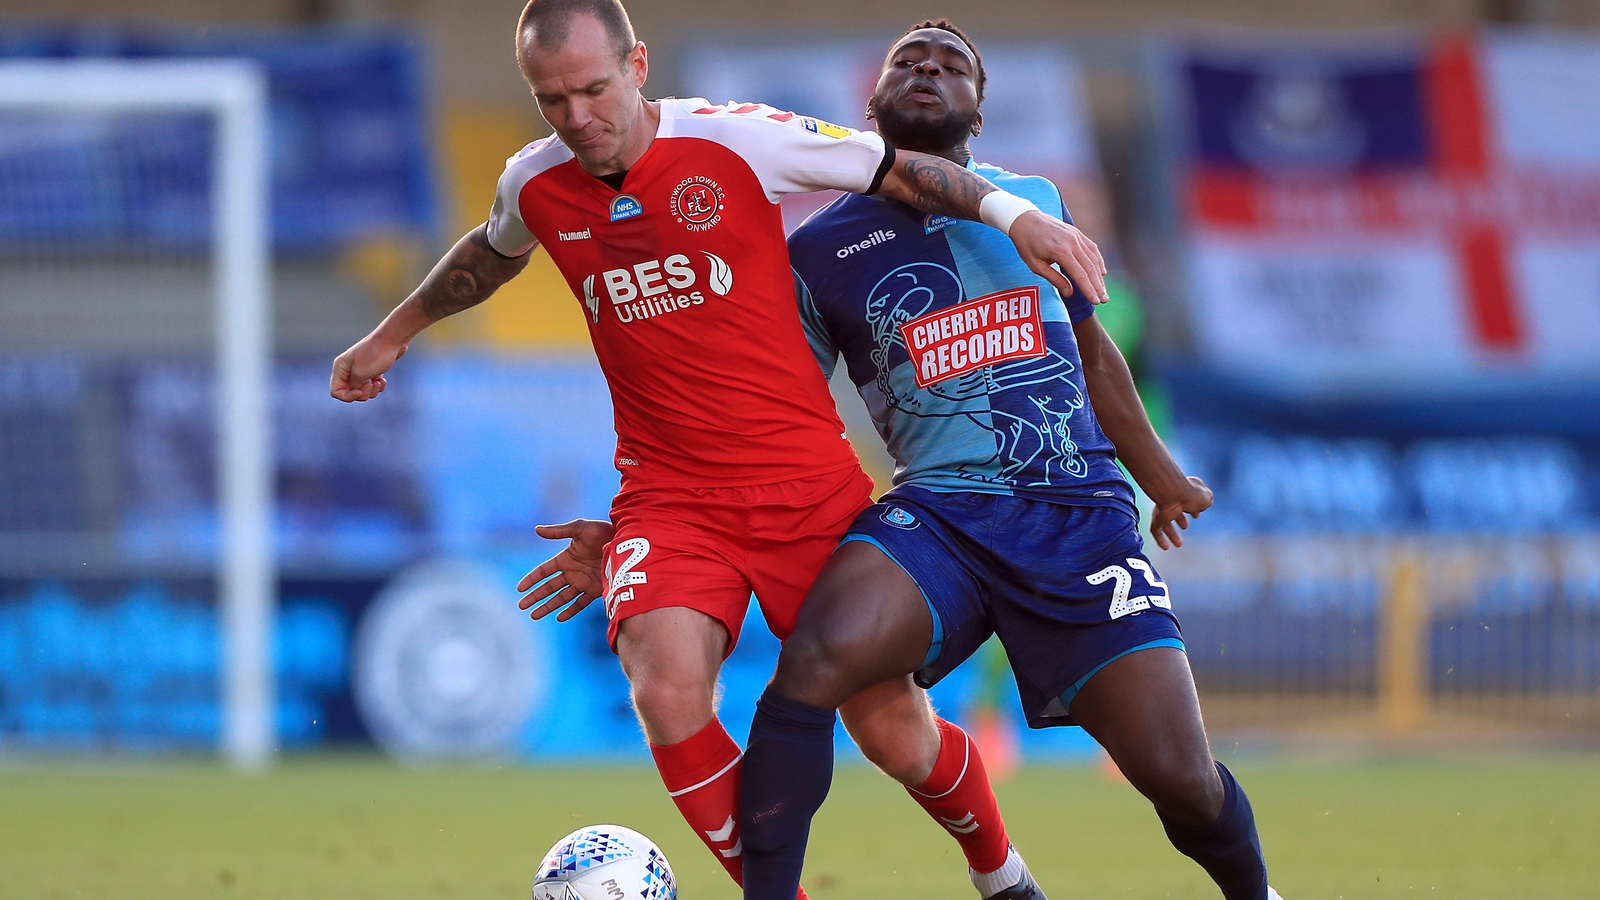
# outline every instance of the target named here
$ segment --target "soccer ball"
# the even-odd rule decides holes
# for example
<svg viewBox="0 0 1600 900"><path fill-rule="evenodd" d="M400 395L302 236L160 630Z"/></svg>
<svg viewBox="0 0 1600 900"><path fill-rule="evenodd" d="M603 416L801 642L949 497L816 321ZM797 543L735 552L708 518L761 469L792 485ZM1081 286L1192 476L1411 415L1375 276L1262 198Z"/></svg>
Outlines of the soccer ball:
<svg viewBox="0 0 1600 900"><path fill-rule="evenodd" d="M594 825L577 830L558 841L541 862L532 890L532 900L676 900L676 881L666 857L654 843L638 832L617 825Z"/></svg>

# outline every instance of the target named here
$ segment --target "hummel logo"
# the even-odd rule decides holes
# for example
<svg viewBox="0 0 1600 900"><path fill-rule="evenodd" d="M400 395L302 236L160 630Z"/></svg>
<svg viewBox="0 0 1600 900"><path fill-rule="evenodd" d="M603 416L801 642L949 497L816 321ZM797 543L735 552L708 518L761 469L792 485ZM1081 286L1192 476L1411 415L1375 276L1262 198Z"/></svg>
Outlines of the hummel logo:
<svg viewBox="0 0 1600 900"><path fill-rule="evenodd" d="M974 814L970 811L958 819L951 819L940 817L940 821L953 832L961 834L967 834L977 829L979 825Z"/></svg>
<svg viewBox="0 0 1600 900"><path fill-rule="evenodd" d="M716 830L709 830L705 832L706 836L713 842L719 843L727 841L731 837L736 826L733 816L729 815L726 821L722 827Z"/></svg>
<svg viewBox="0 0 1600 900"><path fill-rule="evenodd" d="M569 232L557 230L560 241L571 241L586 240L591 238L591 230L587 227L581 231Z"/></svg>

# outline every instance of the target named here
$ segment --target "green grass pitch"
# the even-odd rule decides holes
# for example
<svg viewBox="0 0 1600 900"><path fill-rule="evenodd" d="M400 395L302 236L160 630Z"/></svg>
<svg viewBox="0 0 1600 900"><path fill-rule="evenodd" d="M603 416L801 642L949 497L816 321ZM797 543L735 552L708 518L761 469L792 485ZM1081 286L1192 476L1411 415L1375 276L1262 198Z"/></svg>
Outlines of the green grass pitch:
<svg viewBox="0 0 1600 900"><path fill-rule="evenodd" d="M0 898L56 898L273 898L277 900L328 898L525 898L535 865L551 843L578 825L616 821L652 835L673 861L685 900L736 900L735 888L678 817L652 771L640 768L449 768L409 771L370 757L292 759L267 776L239 777L209 763L45 764L0 768ZM1290 900L1313 898L1594 898L1600 888L1600 759L1532 757L1457 762L1277 763L1241 761L1235 769L1254 799L1275 886ZM1131 788L1088 768L1030 768L997 788L1013 838L1053 900L1217 897L1203 873L1169 848L1153 814ZM842 768L814 832L806 885L815 900L973 898L957 848L891 781L868 768Z"/></svg>

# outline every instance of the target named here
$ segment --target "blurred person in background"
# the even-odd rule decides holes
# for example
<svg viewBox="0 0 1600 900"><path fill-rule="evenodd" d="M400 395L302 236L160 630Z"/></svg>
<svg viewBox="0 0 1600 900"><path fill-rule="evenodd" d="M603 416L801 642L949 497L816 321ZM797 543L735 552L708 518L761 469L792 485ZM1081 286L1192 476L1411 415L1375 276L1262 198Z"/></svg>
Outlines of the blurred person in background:
<svg viewBox="0 0 1600 900"><path fill-rule="evenodd" d="M482 302L525 267L533 247L544 244L583 308L613 398L622 484L611 511L615 529L584 565L541 565L518 585L536 619L564 606L563 621L603 594L610 642L630 680L633 701L665 785L687 821L737 881L742 877L742 845L737 823L741 752L715 716L715 690L720 665L735 645L753 591L775 636L787 637L806 591L855 516L870 505L871 481L861 470L799 322L778 203L785 194L830 189L891 197L934 215L984 221L1009 234L1021 256L1043 277L1070 293L1067 271L1098 301L1104 300L1104 266L1097 249L1081 232L943 157L898 152L881 138L757 104L714 106L701 99L648 101L642 95L648 57L617 0L532 0L517 27L518 63L553 134L509 159L488 222L461 238L416 291L335 362L329 392L345 402L372 400L386 388L385 374L429 324ZM870 759L898 771L907 748L937 747L940 736L911 682L900 679L843 702L845 718ZM974 773L968 788L987 809L995 805L989 784Z"/></svg>

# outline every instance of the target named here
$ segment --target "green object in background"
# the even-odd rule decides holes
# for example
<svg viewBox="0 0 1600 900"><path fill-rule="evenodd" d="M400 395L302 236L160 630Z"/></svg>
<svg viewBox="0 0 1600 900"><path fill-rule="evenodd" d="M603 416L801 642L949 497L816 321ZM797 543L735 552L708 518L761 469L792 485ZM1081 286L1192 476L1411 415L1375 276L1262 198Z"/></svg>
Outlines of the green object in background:
<svg viewBox="0 0 1600 900"><path fill-rule="evenodd" d="M679 817L653 770L635 766L404 769L371 756L295 759L260 777L241 776L207 763L35 765L0 771L0 897L270 900L495 898L525 900L540 857L558 838L583 825L612 821L639 830L661 845L676 871L684 900L738 900L738 889ZM1401 760L1366 763L1228 761L1251 796L1275 886L1288 898L1408 898L1575 900L1594 897L1600 870L1600 759L1546 755L1453 761ZM1199 868L1170 848L1148 803L1133 788L1088 767L1023 768L996 789L1009 831L1050 896L1091 898L1138 897L1214 900L1217 891ZM891 780L866 766L841 767L813 830L804 883L814 900L873 900L972 896L960 850Z"/></svg>
<svg viewBox="0 0 1600 900"><path fill-rule="evenodd" d="M1157 433L1165 438L1171 434L1172 416L1171 405L1166 392L1157 380L1144 370L1141 350L1145 329L1146 313L1141 299L1131 284L1112 273L1106 280L1109 302L1095 308L1095 314L1132 369L1140 395L1150 419Z"/></svg>
<svg viewBox="0 0 1600 900"><path fill-rule="evenodd" d="M1131 364L1137 359L1144 331L1145 317L1142 301L1129 283L1113 274L1105 278L1109 302L1095 308L1095 314L1111 338Z"/></svg>
<svg viewBox="0 0 1600 900"><path fill-rule="evenodd" d="M979 666L979 677L970 698L970 710L997 713L1001 708L1004 693L1011 685L1011 671L1008 657L1000 640L992 635L979 649L975 659L970 663Z"/></svg>

